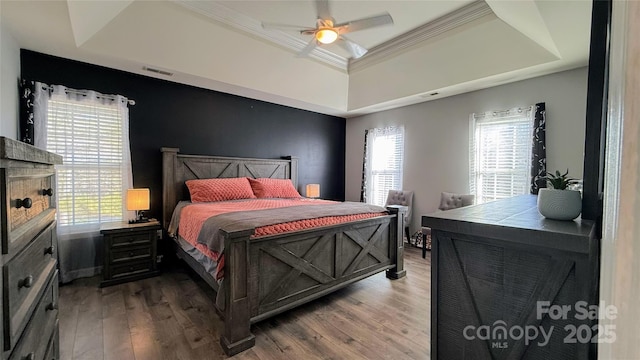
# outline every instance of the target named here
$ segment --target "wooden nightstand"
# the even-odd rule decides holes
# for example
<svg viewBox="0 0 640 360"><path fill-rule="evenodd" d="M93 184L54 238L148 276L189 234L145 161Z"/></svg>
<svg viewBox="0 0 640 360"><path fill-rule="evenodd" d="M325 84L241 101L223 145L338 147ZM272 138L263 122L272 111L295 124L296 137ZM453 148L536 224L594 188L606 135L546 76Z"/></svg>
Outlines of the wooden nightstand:
<svg viewBox="0 0 640 360"><path fill-rule="evenodd" d="M158 275L157 264L157 232L161 227L159 221L151 221L146 223L130 224L126 222L106 223L101 226L100 232L103 236L104 248L103 280L100 285L103 287L154 276Z"/></svg>

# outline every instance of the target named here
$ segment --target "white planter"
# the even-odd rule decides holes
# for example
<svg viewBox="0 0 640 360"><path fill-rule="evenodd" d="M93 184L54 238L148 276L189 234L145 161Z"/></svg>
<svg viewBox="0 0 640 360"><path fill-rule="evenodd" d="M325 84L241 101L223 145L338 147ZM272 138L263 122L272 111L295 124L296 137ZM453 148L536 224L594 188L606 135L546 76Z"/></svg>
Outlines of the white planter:
<svg viewBox="0 0 640 360"><path fill-rule="evenodd" d="M543 188L539 190L537 203L539 212L546 218L557 220L573 220L580 214L582 205L581 195L579 191L550 189Z"/></svg>

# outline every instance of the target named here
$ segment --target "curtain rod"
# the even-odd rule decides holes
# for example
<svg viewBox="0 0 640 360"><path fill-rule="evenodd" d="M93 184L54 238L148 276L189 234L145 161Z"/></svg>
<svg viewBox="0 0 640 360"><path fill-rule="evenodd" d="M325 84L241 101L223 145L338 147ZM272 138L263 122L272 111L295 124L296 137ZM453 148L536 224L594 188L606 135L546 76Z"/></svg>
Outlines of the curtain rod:
<svg viewBox="0 0 640 360"><path fill-rule="evenodd" d="M76 94L84 96L87 96L87 90L79 90L68 88L65 87L65 93L69 94L70 93ZM96 95L96 98L101 98L114 101L117 99L116 96L112 95L108 95L97 93L100 95ZM126 101L127 101L128 105L134 106L136 104L135 100L129 99L128 98L123 96ZM43 90L52 91L54 90L54 87L52 86L43 85Z"/></svg>
<svg viewBox="0 0 640 360"><path fill-rule="evenodd" d="M499 114L511 113L513 111L517 111L518 113L522 113L523 111L527 111L532 110L532 106L527 106L529 107L518 107L509 109L501 110L488 111L480 113L474 113L472 114L476 117L482 117L486 116L486 114L498 115Z"/></svg>

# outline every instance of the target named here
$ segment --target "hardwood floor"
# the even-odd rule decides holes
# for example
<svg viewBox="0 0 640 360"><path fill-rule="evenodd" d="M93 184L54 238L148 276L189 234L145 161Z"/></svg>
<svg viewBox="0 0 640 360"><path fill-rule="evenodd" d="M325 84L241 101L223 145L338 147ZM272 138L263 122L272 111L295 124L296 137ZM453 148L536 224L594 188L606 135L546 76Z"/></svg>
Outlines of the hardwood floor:
<svg viewBox="0 0 640 360"><path fill-rule="evenodd" d="M99 289L100 278L82 279L59 288L61 360L103 360L216 359L226 358L219 344L219 333L221 322L213 309L213 293L198 276L186 269L186 265L173 267L157 277ZM406 278L391 281L382 273L363 280L315 301L253 325L252 330L256 337L256 346L232 358L239 359L428 359L430 355L430 258L422 259L420 248L405 248Z"/></svg>

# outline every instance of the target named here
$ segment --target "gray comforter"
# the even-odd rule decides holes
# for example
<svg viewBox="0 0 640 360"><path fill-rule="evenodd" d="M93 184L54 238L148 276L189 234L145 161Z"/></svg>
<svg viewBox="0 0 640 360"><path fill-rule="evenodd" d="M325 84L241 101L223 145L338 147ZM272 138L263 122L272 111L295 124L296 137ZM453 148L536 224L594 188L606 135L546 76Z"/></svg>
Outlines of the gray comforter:
<svg viewBox="0 0 640 360"><path fill-rule="evenodd" d="M212 250L222 254L224 247L224 235L220 230L231 232L256 229L254 228L294 221L319 218L331 216L341 216L368 213L375 213L386 212L385 208L378 206L356 202L343 202L318 205L301 205L281 208L234 212L213 216L206 220L198 237L197 241ZM176 225L169 228L175 230L179 221L179 210L188 205L181 202L175 210L171 223Z"/></svg>

